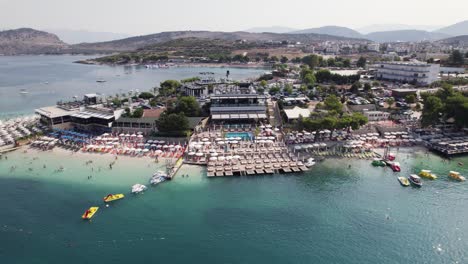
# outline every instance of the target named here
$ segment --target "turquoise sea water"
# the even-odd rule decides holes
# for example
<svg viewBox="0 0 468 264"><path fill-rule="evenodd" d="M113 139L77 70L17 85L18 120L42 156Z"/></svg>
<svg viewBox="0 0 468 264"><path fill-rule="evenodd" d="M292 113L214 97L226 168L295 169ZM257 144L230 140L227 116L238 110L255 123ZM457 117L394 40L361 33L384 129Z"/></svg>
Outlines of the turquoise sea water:
<svg viewBox="0 0 468 264"><path fill-rule="evenodd" d="M81 98L86 93L98 93L108 95L122 94L132 90L148 91L166 79L174 79L178 80L198 76L200 72L214 72L216 78L224 77L228 69L230 73L230 77L236 80L259 76L266 70L262 69L234 68L208 68L186 67L163 69L146 69L145 67L115 66L116 67L77 64L72 62L89 58L82 56L63 55L59 56L0 56L0 119L3 119L25 114L32 114L36 108L55 104L58 100L72 100L75 95ZM97 79L105 79L106 83L96 83ZM19 94L22 89L27 90L29 94Z"/></svg>
<svg viewBox="0 0 468 264"><path fill-rule="evenodd" d="M457 166L458 161L468 164L468 158L456 158L449 163L443 163L440 157L402 148L396 155L402 166L402 173L396 174L389 169L371 167L370 161L330 159L317 164L308 174L221 178L207 179L203 167L185 166L174 180L149 189L143 194L136 196L128 194L133 183L146 183L152 173L160 166L147 159L135 158L130 161L119 158L111 171L107 164L113 160L109 155L92 154L83 157L57 151L37 154L18 151L8 154L8 160L0 160L0 199L2 206L0 213L0 258L3 263L132 263L140 262L199 263L468 263L467 184L451 181L446 176L449 170L457 170L468 176L468 169ZM417 172L422 168L433 170L440 178L434 181L425 180L422 189L400 187L395 176ZM128 196L105 209L100 200L109 192L123 192ZM84 210L94 204L102 207L89 223L79 219ZM66 170L61 173L53 173L61 165ZM94 160L93 165L84 165L90 159ZM16 169L10 173L10 167L17 165ZM93 174L91 181L86 178Z"/></svg>

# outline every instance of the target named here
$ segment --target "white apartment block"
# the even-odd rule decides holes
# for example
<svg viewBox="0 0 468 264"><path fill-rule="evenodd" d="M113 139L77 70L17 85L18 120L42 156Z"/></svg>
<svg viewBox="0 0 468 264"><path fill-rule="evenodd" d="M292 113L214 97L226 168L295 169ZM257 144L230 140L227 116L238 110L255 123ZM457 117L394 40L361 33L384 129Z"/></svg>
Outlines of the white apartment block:
<svg viewBox="0 0 468 264"><path fill-rule="evenodd" d="M437 80L440 69L440 64L430 64L423 62L416 61L414 62L382 62L376 65L377 72L376 77L377 79L403 82L407 82L409 83L414 82L418 84L427 85Z"/></svg>
<svg viewBox="0 0 468 264"><path fill-rule="evenodd" d="M378 43L372 43L368 44L367 48L369 51L378 52L380 51L380 44Z"/></svg>

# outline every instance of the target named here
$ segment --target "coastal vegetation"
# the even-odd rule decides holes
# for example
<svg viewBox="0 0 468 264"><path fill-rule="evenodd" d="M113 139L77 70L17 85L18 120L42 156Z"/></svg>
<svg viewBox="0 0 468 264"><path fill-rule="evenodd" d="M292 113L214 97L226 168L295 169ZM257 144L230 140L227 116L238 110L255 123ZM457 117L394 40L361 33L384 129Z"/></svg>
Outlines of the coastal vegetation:
<svg viewBox="0 0 468 264"><path fill-rule="evenodd" d="M421 122L424 127L432 126L440 123L441 122L445 123L453 119L453 122L459 127L467 127L468 123L468 99L467 94L454 90L452 86L448 84L444 84L441 89L434 94L422 93L421 95L424 101L424 106L422 110L422 117Z"/></svg>

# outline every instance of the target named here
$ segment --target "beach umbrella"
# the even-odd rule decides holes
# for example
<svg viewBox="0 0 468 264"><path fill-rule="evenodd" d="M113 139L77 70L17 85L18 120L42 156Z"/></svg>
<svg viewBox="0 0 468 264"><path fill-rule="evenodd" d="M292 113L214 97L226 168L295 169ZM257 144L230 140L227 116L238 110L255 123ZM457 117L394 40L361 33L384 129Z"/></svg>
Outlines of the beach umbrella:
<svg viewBox="0 0 468 264"><path fill-rule="evenodd" d="M242 157L238 155L234 155L233 158L234 159L239 159Z"/></svg>
<svg viewBox="0 0 468 264"><path fill-rule="evenodd" d="M122 133L123 134L119 134L120 137L124 137L126 135Z"/></svg>
<svg viewBox="0 0 468 264"><path fill-rule="evenodd" d="M210 157L210 159L208 160L212 161L216 161L217 159L217 157Z"/></svg>
<svg viewBox="0 0 468 264"><path fill-rule="evenodd" d="M240 137L235 137L234 140L235 140L239 141L243 139Z"/></svg>
<svg viewBox="0 0 468 264"><path fill-rule="evenodd" d="M137 152L141 152L143 150L141 148L137 148L136 150Z"/></svg>
<svg viewBox="0 0 468 264"><path fill-rule="evenodd" d="M219 157L218 158L219 161L224 161L225 159L225 157L221 156Z"/></svg>
<svg viewBox="0 0 468 264"><path fill-rule="evenodd" d="M218 153L216 152L214 152L210 154L213 158L214 157L218 156Z"/></svg>
<svg viewBox="0 0 468 264"><path fill-rule="evenodd" d="M143 138L143 135L138 135L137 138Z"/></svg>
<svg viewBox="0 0 468 264"><path fill-rule="evenodd" d="M204 153L199 152L198 151L195 155L199 157L204 156Z"/></svg>
<svg viewBox="0 0 468 264"><path fill-rule="evenodd" d="M156 150L155 153L158 154L162 153L162 150Z"/></svg>
<svg viewBox="0 0 468 264"><path fill-rule="evenodd" d="M149 152L149 149L144 149L143 152Z"/></svg>
<svg viewBox="0 0 468 264"><path fill-rule="evenodd" d="M191 156L195 155L197 153L193 152L189 152L188 155Z"/></svg>
<svg viewBox="0 0 468 264"><path fill-rule="evenodd" d="M204 142L205 145L210 145L212 143L210 142Z"/></svg>
<svg viewBox="0 0 468 264"><path fill-rule="evenodd" d="M108 133L104 133L104 134L101 135L103 136L109 136L109 134Z"/></svg>
<svg viewBox="0 0 468 264"><path fill-rule="evenodd" d="M136 137L136 134L132 134L132 135L129 136L131 137Z"/></svg>
<svg viewBox="0 0 468 264"><path fill-rule="evenodd" d="M164 140L160 140L159 143L160 144L164 144L166 142Z"/></svg>
<svg viewBox="0 0 468 264"><path fill-rule="evenodd" d="M151 143L149 144L153 143L153 140L147 140L147 143Z"/></svg>
<svg viewBox="0 0 468 264"><path fill-rule="evenodd" d="M183 147L179 145L175 145L175 148L178 149L182 148Z"/></svg>
<svg viewBox="0 0 468 264"><path fill-rule="evenodd" d="M209 138L203 138L202 141L204 142L209 141Z"/></svg>
<svg viewBox="0 0 468 264"><path fill-rule="evenodd" d="M169 146L167 145L163 145L162 148L169 148Z"/></svg>
<svg viewBox="0 0 468 264"><path fill-rule="evenodd" d="M174 146L175 145L171 144L167 147L172 148L174 148Z"/></svg>
<svg viewBox="0 0 468 264"><path fill-rule="evenodd" d="M143 132L139 131L136 133L139 135L143 134Z"/></svg>

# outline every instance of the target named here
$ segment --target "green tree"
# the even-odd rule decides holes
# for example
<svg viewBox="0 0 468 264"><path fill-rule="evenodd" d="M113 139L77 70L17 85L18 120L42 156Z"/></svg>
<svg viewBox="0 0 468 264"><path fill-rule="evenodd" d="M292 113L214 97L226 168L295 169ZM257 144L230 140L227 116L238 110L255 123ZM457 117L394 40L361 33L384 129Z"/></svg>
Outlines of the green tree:
<svg viewBox="0 0 468 264"><path fill-rule="evenodd" d="M410 104L412 104L416 102L416 96L413 94L409 94L405 97L405 101Z"/></svg>
<svg viewBox="0 0 468 264"><path fill-rule="evenodd" d="M176 80L166 80L160 84L159 94L163 96L167 96L174 95L176 94L176 90L181 87L181 83Z"/></svg>
<svg viewBox="0 0 468 264"><path fill-rule="evenodd" d="M200 116L201 112L201 110L200 106L195 97L191 96L186 96L182 97L177 101L176 106L174 110L175 113L184 113L185 116L191 117L195 117Z"/></svg>
<svg viewBox="0 0 468 264"><path fill-rule="evenodd" d="M449 64L450 64L454 66L460 66L464 65L464 57L462 53L458 50L453 50L448 60Z"/></svg>
<svg viewBox="0 0 468 264"><path fill-rule="evenodd" d="M365 68L366 66L367 60L366 58L361 56L358 60L356 64L358 66L356 67Z"/></svg>
<svg viewBox="0 0 468 264"><path fill-rule="evenodd" d="M424 105L421 122L424 127L426 127L434 124L439 120L440 116L440 114L443 110L443 104L440 98L439 98L435 96L430 96L424 101Z"/></svg>
<svg viewBox="0 0 468 264"><path fill-rule="evenodd" d="M334 95L330 95L326 97L324 101L324 106L326 110L333 111L337 113L342 113L343 105L338 97Z"/></svg>
<svg viewBox="0 0 468 264"><path fill-rule="evenodd" d="M386 99L386 103L388 104L388 108L392 108L392 106L395 102L395 99L392 97L390 97Z"/></svg>
<svg viewBox="0 0 468 264"><path fill-rule="evenodd" d="M282 56L280 60L281 64L282 62L283 64L288 62L289 60L287 57L283 56Z"/></svg>
<svg viewBox="0 0 468 264"><path fill-rule="evenodd" d="M260 82L260 86L264 88L268 85L267 81L263 80L261 81Z"/></svg>
<svg viewBox="0 0 468 264"><path fill-rule="evenodd" d="M138 97L144 99L150 99L154 97L155 96L151 93L149 92L143 92L141 93L140 93Z"/></svg>
<svg viewBox="0 0 468 264"><path fill-rule="evenodd" d="M308 65L311 69L313 69L319 65L319 56L318 56L314 54L310 55L303 57L302 61L303 63Z"/></svg>
<svg viewBox="0 0 468 264"><path fill-rule="evenodd" d="M293 93L293 89L291 85L290 84L286 84L283 90L284 90L284 92L290 95Z"/></svg>
<svg viewBox="0 0 468 264"><path fill-rule="evenodd" d="M351 62L350 59L344 59L343 62L343 67L348 68L352 67L351 66Z"/></svg>
<svg viewBox="0 0 468 264"><path fill-rule="evenodd" d="M143 115L143 110L144 112L143 108L137 108L133 111L132 116L134 118L141 118Z"/></svg>
<svg viewBox="0 0 468 264"><path fill-rule="evenodd" d="M305 76L304 77L303 82L304 80L304 84L305 84L310 88L314 86L316 82L316 79L314 74L310 73Z"/></svg>
<svg viewBox="0 0 468 264"><path fill-rule="evenodd" d="M366 82L364 85L364 91L369 92L371 89L372 88L370 83Z"/></svg>
<svg viewBox="0 0 468 264"><path fill-rule="evenodd" d="M186 131L189 129L189 122L186 116L182 113L179 114L173 113L170 114L166 112L163 112L160 116L158 120L156 121L156 125L159 131L165 133L178 133Z"/></svg>

